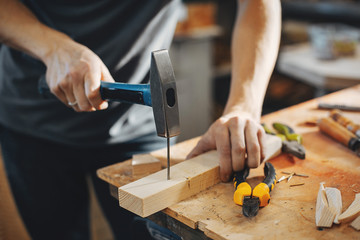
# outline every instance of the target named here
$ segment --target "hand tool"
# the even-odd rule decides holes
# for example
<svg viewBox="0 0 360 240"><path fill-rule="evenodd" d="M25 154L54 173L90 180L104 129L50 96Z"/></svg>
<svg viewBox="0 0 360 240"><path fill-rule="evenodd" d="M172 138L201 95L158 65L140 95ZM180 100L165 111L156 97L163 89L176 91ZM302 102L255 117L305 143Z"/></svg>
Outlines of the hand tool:
<svg viewBox="0 0 360 240"><path fill-rule="evenodd" d="M295 133L293 129L289 126L285 124L276 122L272 124L274 128L279 133L275 133L268 128L265 124L262 124L263 127L266 133L269 134L279 136L282 140L282 152L291 154L292 155L300 159L305 159L305 149L302 144L302 139L301 135Z"/></svg>
<svg viewBox="0 0 360 240"><path fill-rule="evenodd" d="M167 50L158 50L151 53L150 76L149 84L136 84L101 82L100 93L103 100L122 102L145 105L153 107L153 113L158 136L167 138L167 179L170 180L170 138L180 134L179 116L177 96L175 76L168 52ZM39 92L45 97L55 97L51 93L46 82L45 76L42 76L39 81Z"/></svg>
<svg viewBox="0 0 360 240"><path fill-rule="evenodd" d="M330 112L330 117L335 121L346 128L347 129L358 137L360 137L360 125L358 124L356 124L349 119L344 116L343 116L341 111L337 109L335 109Z"/></svg>
<svg viewBox="0 0 360 240"><path fill-rule="evenodd" d="M339 124L330 117L320 119L318 124L320 131L324 133L346 146L353 151L359 156L360 156L360 139L356 137L353 133L347 130L346 128Z"/></svg>
<svg viewBox="0 0 360 240"><path fill-rule="evenodd" d="M264 167L264 171L265 179L260 183L252 190L251 186L245 181L249 174L249 167L245 168L241 171L234 173L234 185L235 189L234 196L234 202L242 207L242 211L244 216L248 217L252 217L256 216L258 212L260 207L264 207L268 205L270 201L270 193L273 189L276 183L276 174L275 169L271 163L266 162Z"/></svg>
<svg viewBox="0 0 360 240"><path fill-rule="evenodd" d="M360 106L354 106L339 104L331 104L323 103L319 103L318 106L319 109L337 109L347 111L353 111L360 112Z"/></svg>

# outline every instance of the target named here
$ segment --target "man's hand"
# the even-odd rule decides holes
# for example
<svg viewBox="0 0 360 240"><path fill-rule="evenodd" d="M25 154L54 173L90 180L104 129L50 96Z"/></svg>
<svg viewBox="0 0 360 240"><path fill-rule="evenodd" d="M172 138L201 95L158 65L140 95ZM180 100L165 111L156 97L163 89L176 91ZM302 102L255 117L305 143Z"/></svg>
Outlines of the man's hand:
<svg viewBox="0 0 360 240"><path fill-rule="evenodd" d="M216 148L220 155L220 176L222 181L228 181L233 171L237 171L242 170L245 166L255 168L259 166L265 157L265 133L262 127L259 123L264 98L269 80L274 67L280 41L281 29L281 6L279 0L274 1L260 0L238 0L238 13L233 33L232 46L232 60L231 85L229 97L225 107L223 116L211 125L198 144L188 156L190 158Z"/></svg>
<svg viewBox="0 0 360 240"><path fill-rule="evenodd" d="M23 51L37 59L43 61L47 67L46 78L49 88L54 95L67 106L71 106L76 111L93 111L107 108L108 103L101 99L99 89L101 80L113 82L114 81L107 68L97 55L86 47L74 41L68 36L41 23L31 11L22 3L16 0L0 0L0 42L19 50Z"/></svg>
<svg viewBox="0 0 360 240"><path fill-rule="evenodd" d="M258 167L262 162L264 158L264 148L263 144L265 133L261 125L255 121L249 116L242 114L229 113L221 117L211 125L207 132L203 136L194 149L190 153L186 158L192 158L207 151L217 149L220 157L220 174L221 180L225 182L229 181L233 171L240 171L246 166L253 168Z"/></svg>
<svg viewBox="0 0 360 240"><path fill-rule="evenodd" d="M114 82L107 68L98 56L86 47L73 41L70 39L66 39L64 44L63 40L61 45L54 47L47 55L44 61L47 67L46 77L49 88L54 95L66 105L72 107L76 111L92 111L106 109L108 105L107 101L102 100L99 92L100 80Z"/></svg>

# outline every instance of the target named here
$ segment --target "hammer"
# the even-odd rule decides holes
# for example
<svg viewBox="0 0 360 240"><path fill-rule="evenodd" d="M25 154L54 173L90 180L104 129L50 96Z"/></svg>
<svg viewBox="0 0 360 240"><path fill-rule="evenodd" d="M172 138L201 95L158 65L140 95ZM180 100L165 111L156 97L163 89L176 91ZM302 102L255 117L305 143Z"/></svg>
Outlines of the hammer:
<svg viewBox="0 0 360 240"><path fill-rule="evenodd" d="M159 50L151 53L150 78L150 84L135 84L119 83L101 82L100 93L103 100L122 102L145 105L153 108L153 113L155 121L156 129L158 136L167 138L167 179L170 180L170 138L180 134L179 117L177 95L175 77L173 69L168 52L167 50ZM53 97L47 85L45 76L42 76L39 81L39 91L42 96L46 98Z"/></svg>
<svg viewBox="0 0 360 240"><path fill-rule="evenodd" d="M170 144L169 139L180 134L179 116L175 76L168 52L167 50L160 50L152 52L150 70L150 84L133 84L119 83L101 82L100 91L102 99L110 101L124 102L149 106L153 107L153 113L158 136L167 138L167 179L170 180Z"/></svg>

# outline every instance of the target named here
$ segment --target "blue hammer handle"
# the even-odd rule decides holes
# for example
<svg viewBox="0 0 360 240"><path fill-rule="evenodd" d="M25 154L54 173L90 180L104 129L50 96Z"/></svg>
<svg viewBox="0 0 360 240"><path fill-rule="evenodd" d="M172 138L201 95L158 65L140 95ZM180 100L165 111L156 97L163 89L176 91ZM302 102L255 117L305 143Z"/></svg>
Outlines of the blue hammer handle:
<svg viewBox="0 0 360 240"><path fill-rule="evenodd" d="M150 87L150 84L135 84L117 83L105 82L101 81L100 90L101 98L105 100L112 101L123 102L135 104L139 104L148 106L152 106ZM40 94L45 98L55 98L55 96L51 93L44 76L39 79L39 83L38 85Z"/></svg>
<svg viewBox="0 0 360 240"><path fill-rule="evenodd" d="M101 81L100 92L102 99L110 101L124 102L144 105L148 106L152 106L151 96L150 89L150 84L133 84L119 83L105 82Z"/></svg>

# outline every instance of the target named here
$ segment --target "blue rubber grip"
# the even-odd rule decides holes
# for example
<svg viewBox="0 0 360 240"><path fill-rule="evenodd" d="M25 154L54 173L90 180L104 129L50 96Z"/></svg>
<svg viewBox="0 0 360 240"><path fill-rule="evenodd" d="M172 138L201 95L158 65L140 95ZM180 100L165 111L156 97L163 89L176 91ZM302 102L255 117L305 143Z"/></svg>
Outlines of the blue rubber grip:
<svg viewBox="0 0 360 240"><path fill-rule="evenodd" d="M103 82L102 80L100 88L100 93L103 100L131 103L132 104L139 104L148 106L152 106L150 87L150 84L133 84L121 83L117 83Z"/></svg>

